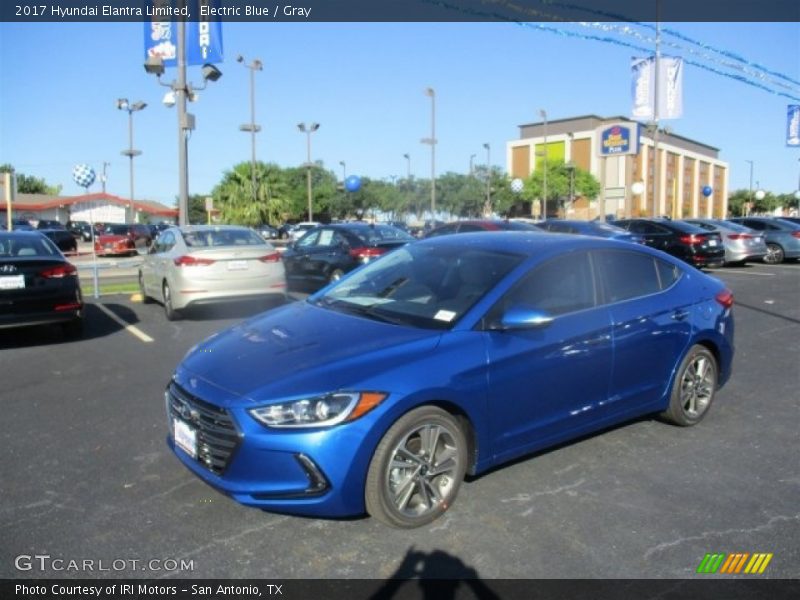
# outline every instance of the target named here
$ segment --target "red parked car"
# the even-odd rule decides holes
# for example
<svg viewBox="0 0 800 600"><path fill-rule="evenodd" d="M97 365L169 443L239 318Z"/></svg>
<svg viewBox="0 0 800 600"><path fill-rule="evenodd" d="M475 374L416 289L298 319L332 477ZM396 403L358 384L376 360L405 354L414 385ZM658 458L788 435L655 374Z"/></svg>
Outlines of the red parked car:
<svg viewBox="0 0 800 600"><path fill-rule="evenodd" d="M153 240L150 230L145 224L112 224L106 226L103 232L95 237L95 252L99 255L133 255L142 252L146 252Z"/></svg>

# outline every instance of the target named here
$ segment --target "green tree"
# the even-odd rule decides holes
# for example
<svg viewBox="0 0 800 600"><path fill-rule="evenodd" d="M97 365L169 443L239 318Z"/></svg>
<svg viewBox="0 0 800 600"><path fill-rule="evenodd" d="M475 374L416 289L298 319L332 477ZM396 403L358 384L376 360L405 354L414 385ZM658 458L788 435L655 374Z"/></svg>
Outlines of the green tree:
<svg viewBox="0 0 800 600"><path fill-rule="evenodd" d="M18 193L34 194L60 195L63 185L50 185L42 178L26 175L20 172L16 172L16 184ZM4 164L0 166L0 173L14 173L15 170L11 164Z"/></svg>
<svg viewBox="0 0 800 600"><path fill-rule="evenodd" d="M547 164L547 191L548 213L552 214L557 206L569 200L570 190L570 169L565 163L549 160ZM590 199L596 199L600 192L600 183L589 171L574 167L574 191L575 197L584 197ZM524 188L520 195L525 199L531 201L538 199L543 199L544 191L544 169L536 169L524 182Z"/></svg>

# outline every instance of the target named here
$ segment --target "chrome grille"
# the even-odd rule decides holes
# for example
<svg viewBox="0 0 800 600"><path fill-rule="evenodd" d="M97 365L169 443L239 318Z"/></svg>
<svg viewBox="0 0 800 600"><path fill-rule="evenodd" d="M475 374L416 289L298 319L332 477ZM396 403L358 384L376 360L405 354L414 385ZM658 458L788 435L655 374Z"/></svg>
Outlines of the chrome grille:
<svg viewBox="0 0 800 600"><path fill-rule="evenodd" d="M172 420L176 418L186 423L196 431L197 453L197 460L213 473L220 475L224 472L239 444L240 436L235 424L227 410L209 404L192 395L176 384L172 382L167 389L167 409L170 430L174 436Z"/></svg>

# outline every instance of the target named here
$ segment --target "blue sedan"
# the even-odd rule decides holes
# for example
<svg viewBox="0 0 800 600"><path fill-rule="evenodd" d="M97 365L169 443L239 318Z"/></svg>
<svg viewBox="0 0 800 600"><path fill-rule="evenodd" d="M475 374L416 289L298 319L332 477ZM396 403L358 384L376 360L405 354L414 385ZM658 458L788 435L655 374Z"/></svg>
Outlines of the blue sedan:
<svg viewBox="0 0 800 600"><path fill-rule="evenodd" d="M407 245L357 270L305 300L274 309L217 334L193 348L177 368L165 392L169 429L168 443L181 462L204 481L243 504L278 512L328 517L368 513L391 526L410 528L430 523L452 506L465 474L478 474L508 461L642 415L660 413L665 420L683 426L696 425L707 413L718 389L731 375L734 328L732 294L721 282L665 254L639 245L593 237L504 232L444 236Z"/></svg>

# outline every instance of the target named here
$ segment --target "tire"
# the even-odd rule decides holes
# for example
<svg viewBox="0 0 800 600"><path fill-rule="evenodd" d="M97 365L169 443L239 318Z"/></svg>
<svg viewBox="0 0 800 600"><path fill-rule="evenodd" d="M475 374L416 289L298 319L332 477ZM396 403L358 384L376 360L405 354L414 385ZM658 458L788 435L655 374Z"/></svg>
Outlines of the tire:
<svg viewBox="0 0 800 600"><path fill-rule="evenodd" d="M344 271L340 269L336 268L331 271L328 278L329 283L331 283L337 281L343 277L344 275Z"/></svg>
<svg viewBox="0 0 800 600"><path fill-rule="evenodd" d="M413 528L423 526L437 519L453 504L465 474L467 458L467 441L461 426L453 416L437 407L423 406L409 412L393 424L381 440L370 463L365 488L365 500L368 513L385 524L400 528Z"/></svg>
<svg viewBox="0 0 800 600"><path fill-rule="evenodd" d="M767 255L762 258L763 262L767 264L779 264L784 261L785 255L783 248L779 245L774 243L767 243L767 247L768 251Z"/></svg>
<svg viewBox="0 0 800 600"><path fill-rule="evenodd" d="M691 426L700 422L708 411L713 401L717 387L718 377L718 367L716 359L708 349L701 345L694 345L683 359L674 377L668 408L661 415L664 419L673 424L681 426Z"/></svg>
<svg viewBox="0 0 800 600"><path fill-rule="evenodd" d="M167 320L172 321L181 320L181 313L173 307L171 294L171 290L168 283L164 281L162 290L164 310Z"/></svg>
<svg viewBox="0 0 800 600"><path fill-rule="evenodd" d="M148 304L152 303L152 299L147 295L143 279L143 273L139 272L138 282L139 286L139 291L142 298L142 304Z"/></svg>

